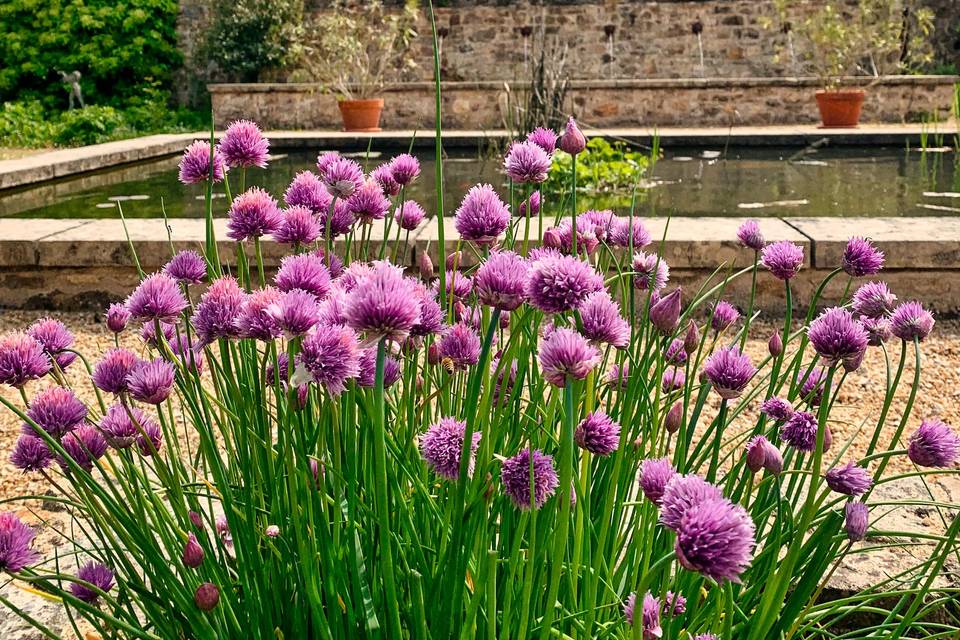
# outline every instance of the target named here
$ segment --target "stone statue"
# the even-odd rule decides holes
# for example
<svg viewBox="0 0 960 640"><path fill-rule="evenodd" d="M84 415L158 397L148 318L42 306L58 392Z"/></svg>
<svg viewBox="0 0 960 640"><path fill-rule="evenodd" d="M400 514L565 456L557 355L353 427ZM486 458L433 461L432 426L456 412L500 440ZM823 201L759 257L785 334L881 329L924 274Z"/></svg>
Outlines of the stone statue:
<svg viewBox="0 0 960 640"><path fill-rule="evenodd" d="M83 100L81 87L79 81L82 75L77 69L69 73L58 71L64 84L69 87L69 110L74 109L74 104L75 98L79 105L83 109L85 105Z"/></svg>

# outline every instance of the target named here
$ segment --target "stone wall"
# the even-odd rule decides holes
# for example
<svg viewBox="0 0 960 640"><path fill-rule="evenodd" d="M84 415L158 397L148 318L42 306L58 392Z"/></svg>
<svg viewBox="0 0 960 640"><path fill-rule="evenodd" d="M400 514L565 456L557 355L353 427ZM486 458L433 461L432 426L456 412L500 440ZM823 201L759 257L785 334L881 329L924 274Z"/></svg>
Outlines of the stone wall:
<svg viewBox="0 0 960 640"><path fill-rule="evenodd" d="M813 79L752 78L748 79L572 81L565 108L588 126L597 127L666 126L721 126L813 123L820 121L813 98L817 85ZM267 128L288 129L340 129L341 121L334 97L312 84L260 84L217 84L209 87L218 126L240 118L251 118ZM922 114L948 114L953 100L953 77L893 76L872 84L865 78L849 78L847 85L864 85L867 91L862 120L866 122L899 122L919 119ZM443 126L460 129L490 129L503 127L503 111L509 97L503 82L450 82L443 85ZM382 127L386 129L421 129L434 127L434 84L422 82L393 86L386 91Z"/></svg>

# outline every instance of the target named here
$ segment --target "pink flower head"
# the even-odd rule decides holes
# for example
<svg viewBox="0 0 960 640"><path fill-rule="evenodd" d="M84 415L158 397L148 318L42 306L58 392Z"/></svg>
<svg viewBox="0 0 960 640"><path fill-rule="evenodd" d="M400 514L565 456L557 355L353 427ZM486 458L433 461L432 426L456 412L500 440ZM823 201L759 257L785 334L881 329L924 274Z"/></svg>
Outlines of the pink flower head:
<svg viewBox="0 0 960 640"><path fill-rule="evenodd" d="M179 164L179 181L184 184L192 184L204 182L210 179L211 171L210 167L211 153L209 142L198 140L189 145L184 152ZM219 182L223 180L228 170L219 147L214 147L213 158L213 182Z"/></svg>
<svg viewBox="0 0 960 640"><path fill-rule="evenodd" d="M346 387L346 382L358 376L360 372L360 347L356 334L350 329L342 325L318 326L306 335L302 342L299 362L317 383L322 385L331 396L339 396Z"/></svg>
<svg viewBox="0 0 960 640"><path fill-rule="evenodd" d="M25 472L34 472L46 469L53 460L53 455L44 440L40 437L25 433L21 433L16 442L10 456L10 462L16 468Z"/></svg>
<svg viewBox="0 0 960 640"><path fill-rule="evenodd" d="M913 463L919 466L935 468L946 468L952 466L960 456L960 437L946 424L939 420L934 419L930 420L924 420L914 434L909 439L908 456Z"/></svg>
<svg viewBox="0 0 960 640"><path fill-rule="evenodd" d="M364 388L374 388L376 384L376 364L377 346L372 346L361 350L359 365L359 372L357 376L357 385ZM400 363L392 354L386 353L384 360L384 387L385 389L390 387L399 380L402 372Z"/></svg>
<svg viewBox="0 0 960 640"><path fill-rule="evenodd" d="M704 373L719 395L725 399L733 399L740 396L756 372L748 356L740 352L739 348L735 347L721 347L707 358L703 368Z"/></svg>
<svg viewBox="0 0 960 640"><path fill-rule="evenodd" d="M606 289L590 293L578 307L582 325L582 333L588 339L596 343L605 343L620 349L626 348L630 339L630 327L628 322L622 317L619 304L612 299Z"/></svg>
<svg viewBox="0 0 960 640"><path fill-rule="evenodd" d="M145 322L154 320L167 321L174 321L188 304L176 281L165 273L155 273L145 278L126 300L126 308L134 319Z"/></svg>
<svg viewBox="0 0 960 640"><path fill-rule="evenodd" d="M40 559L40 555L30 547L36 534L32 528L25 524L12 512L0 512L0 572L15 573L36 562Z"/></svg>
<svg viewBox="0 0 960 640"><path fill-rule="evenodd" d="M238 337L239 333L236 322L244 302L245 295L234 276L223 276L214 281L201 298L192 318L193 324L200 342L205 345L213 342L218 339L228 339Z"/></svg>
<svg viewBox="0 0 960 640"><path fill-rule="evenodd" d="M323 258L313 254L297 254L284 257L275 278L275 283L278 289L283 292L299 289L310 293L319 301L329 293L331 286L331 277Z"/></svg>
<svg viewBox="0 0 960 640"><path fill-rule="evenodd" d="M332 215L329 208L323 211L318 214L318 219L322 232L322 237L326 238L329 224L329 236L333 238L349 233L357 220L346 199L337 199L333 205Z"/></svg>
<svg viewBox="0 0 960 640"><path fill-rule="evenodd" d="M473 282L471 278L461 272L457 271L447 270L445 278L445 285L447 294L454 298L461 300L467 297L473 289Z"/></svg>
<svg viewBox="0 0 960 640"><path fill-rule="evenodd" d="M183 250L174 255L163 268L163 272L182 284L191 285L201 284L206 280L207 274L207 265L203 257L195 251L191 250Z"/></svg>
<svg viewBox="0 0 960 640"><path fill-rule="evenodd" d="M269 155L269 142L256 123L246 120L239 120L231 124L224 134L220 142L219 148L227 165L231 167L248 167L255 166L261 168L266 168Z"/></svg>
<svg viewBox="0 0 960 640"><path fill-rule="evenodd" d="M721 300L715 303L712 307L710 320L712 328L718 333L723 331L733 325L740 317L740 313L738 309L728 302Z"/></svg>
<svg viewBox="0 0 960 640"><path fill-rule="evenodd" d="M47 357L54 361L62 371L74 362L77 356L74 352L68 351L74 342L74 336L61 321L49 318L43 318L35 322L27 329L27 333L41 344Z"/></svg>
<svg viewBox="0 0 960 640"><path fill-rule="evenodd" d="M699 476L691 474L683 475L676 474L670 477L663 490L661 501L660 523L677 532L684 516L689 509L707 500L716 499L722 499L722 493L718 487L708 482Z"/></svg>
<svg viewBox="0 0 960 640"><path fill-rule="evenodd" d="M539 191L533 191L528 198L521 201L518 206L518 217L527 217L528 213L528 203L529 205L529 216L532 217L537 216L540 210L542 198Z"/></svg>
<svg viewBox="0 0 960 640"><path fill-rule="evenodd" d="M128 376L127 385L130 395L135 399L148 404L159 405L168 398L172 391L175 377L175 370L172 364L162 359L158 358L151 361L139 363Z"/></svg>
<svg viewBox="0 0 960 640"><path fill-rule="evenodd" d="M299 289L293 289L283 293L276 304L267 309L285 336L290 337L303 335L318 323L319 317L319 308L315 297L312 293Z"/></svg>
<svg viewBox="0 0 960 640"><path fill-rule="evenodd" d="M832 490L845 495L858 496L869 490L873 483L870 473L852 461L845 465L834 467L827 471L824 476L828 485Z"/></svg>
<svg viewBox="0 0 960 640"><path fill-rule="evenodd" d="M935 323L933 315L923 307L921 303L914 301L910 301L899 304L894 310L890 318L892 334L904 341L912 341L916 338L920 343L930 334Z"/></svg>
<svg viewBox="0 0 960 640"><path fill-rule="evenodd" d="M528 448L514 456L503 461L501 469L501 478L504 490L516 507L522 510L540 509L548 499L555 494L559 481L552 457L537 450L532 451ZM531 495L531 484L534 490Z"/></svg>
<svg viewBox="0 0 960 640"><path fill-rule="evenodd" d="M586 147L586 138L580 130L573 117L570 117L566 125L565 131L560 138L558 145L561 150L571 155L576 155L584 151Z"/></svg>
<svg viewBox="0 0 960 640"><path fill-rule="evenodd" d="M247 295L237 317L236 324L240 337L244 338L268 341L278 337L281 333L276 321L270 311L271 307L278 306L282 295L281 291L273 287L268 286L262 289L256 290Z"/></svg>
<svg viewBox="0 0 960 640"><path fill-rule="evenodd" d="M466 422L447 417L432 425L419 438L419 446L422 457L438 475L448 480L457 480L460 475L461 458L465 435ZM478 447L481 436L480 432L474 432L471 439L470 454L468 461L468 475L472 473L474 465L474 455Z"/></svg>
<svg viewBox="0 0 960 640"><path fill-rule="evenodd" d="M489 184L480 184L471 188L467 193L455 214L455 226L462 239L475 242L479 244L488 244L494 242L506 229L510 221L511 216L509 210Z"/></svg>
<svg viewBox="0 0 960 640"><path fill-rule="evenodd" d="M552 154L555 150L558 139L558 135L553 130L543 127L537 127L527 135L527 141L536 145L548 154Z"/></svg>
<svg viewBox="0 0 960 640"><path fill-rule="evenodd" d="M874 319L882 318L891 312L894 308L897 298L889 289L885 282L877 281L864 283L853 293L851 306L854 312L863 316Z"/></svg>
<svg viewBox="0 0 960 640"><path fill-rule="evenodd" d="M67 456L81 468L88 472L92 470L94 461L98 460L106 453L107 443L99 430L92 426L84 424L63 436L61 444ZM58 454L57 459L62 469L67 472L70 468L67 459Z"/></svg>
<svg viewBox="0 0 960 640"><path fill-rule="evenodd" d="M328 151L326 152L321 152L318 156L316 163L316 165L321 176L325 174L328 168L335 162L343 158L337 151Z"/></svg>
<svg viewBox="0 0 960 640"><path fill-rule="evenodd" d="M601 358L600 352L586 341L580 334L566 328L557 328L541 341L539 352L539 361L544 378L553 385L560 387L564 387L569 379L584 379L597 366Z"/></svg>
<svg viewBox="0 0 960 640"><path fill-rule="evenodd" d="M130 313L122 303L112 303L109 307L105 315L106 325L111 332L118 334L124 331L130 318Z"/></svg>
<svg viewBox="0 0 960 640"><path fill-rule="evenodd" d="M785 281L793 278L803 266L804 256L802 247L791 242L785 240L772 243L762 249L761 263L766 268L777 278Z"/></svg>
<svg viewBox="0 0 960 640"><path fill-rule="evenodd" d="M53 437L58 438L75 429L83 423L87 416L87 408L76 396L71 390L63 387L53 386L44 389L34 396L27 412L29 418ZM33 429L27 426L32 434Z"/></svg>
<svg viewBox="0 0 960 640"><path fill-rule="evenodd" d="M621 426L602 411L596 411L587 415L585 419L581 421L574 433L575 442L580 448L600 456L606 456L614 452L619 445Z"/></svg>
<svg viewBox="0 0 960 640"><path fill-rule="evenodd" d="M394 181L400 185L404 186L410 183L420 175L420 163L414 156L404 153L393 158L390 162L390 168Z"/></svg>
<svg viewBox="0 0 960 640"><path fill-rule="evenodd" d="M838 307L834 307L826 310L811 323L807 331L809 339L816 352L828 365L833 366L843 361L861 356L865 352L868 345L868 335L863 327L848 310Z"/></svg>
<svg viewBox="0 0 960 640"><path fill-rule="evenodd" d="M764 239L757 220L753 219L748 219L741 224L737 232L737 237L740 244L746 248L751 249L756 252L762 251L764 244Z"/></svg>
<svg viewBox="0 0 960 640"><path fill-rule="evenodd" d="M512 181L518 183L541 183L546 180L551 164L550 156L544 149L532 142L519 142L511 144L504 161L504 167L505 171Z"/></svg>
<svg viewBox="0 0 960 640"><path fill-rule="evenodd" d="M642 221L636 218L632 220L628 217L618 217L613 221L608 235L610 243L616 246L637 250L647 246L652 243L652 238Z"/></svg>
<svg viewBox="0 0 960 640"><path fill-rule="evenodd" d="M310 209L313 213L318 215L325 211L329 208L332 198L317 175L309 171L302 171L296 174L284 195L284 202L288 207L301 206Z"/></svg>
<svg viewBox="0 0 960 640"><path fill-rule="evenodd" d="M239 241L249 240L276 232L284 221L276 201L269 193L258 187L252 187L235 198L230 208L227 234L231 239Z"/></svg>
<svg viewBox="0 0 960 640"><path fill-rule="evenodd" d="M675 546L678 561L686 569L698 572L718 582L728 581L739 582L739 576L745 571L752 559L755 540L755 525L746 510L724 498L710 498L690 507L684 514L679 524Z"/></svg>
<svg viewBox="0 0 960 640"><path fill-rule="evenodd" d="M369 223L375 220L383 219L390 206L390 202L384 194L383 190L377 181L371 179L364 182L362 186L353 193L347 201L347 207L361 223Z"/></svg>
<svg viewBox="0 0 960 640"><path fill-rule="evenodd" d="M658 292L664 287L669 279L669 267L666 261L660 256L656 254L639 251L633 256L634 285L637 289Z"/></svg>
<svg viewBox="0 0 960 640"><path fill-rule="evenodd" d="M384 163L375 168L370 174L370 178L376 181L380 186L384 194L389 197L397 196L400 192L401 186L394 178L392 169L389 163Z"/></svg>
<svg viewBox="0 0 960 640"><path fill-rule="evenodd" d="M400 228L409 231L415 230L422 222L426 218L426 213L422 207L416 202L411 200L407 200L397 207L394 213L394 218Z"/></svg>
<svg viewBox="0 0 960 640"><path fill-rule="evenodd" d="M855 277L877 274L882 268L884 263L884 254L871 243L868 239L856 236L851 238L845 248L842 258L842 268L848 274Z"/></svg>
<svg viewBox="0 0 960 640"><path fill-rule="evenodd" d="M322 180L331 196L342 199L348 198L364 184L364 176L362 168L356 161L341 157L329 163L321 175Z"/></svg>
<svg viewBox="0 0 960 640"><path fill-rule="evenodd" d="M441 358L451 363L454 369L465 370L478 362L481 349L481 341L478 335L468 326L462 323L457 323L445 331L439 342Z"/></svg>
<svg viewBox="0 0 960 640"><path fill-rule="evenodd" d="M481 303L504 311L512 311L520 306L524 299L524 294L528 265L525 259L512 251L494 251L478 268L473 279L473 286Z"/></svg>
<svg viewBox="0 0 960 640"><path fill-rule="evenodd" d="M119 348L108 351L95 366L92 376L92 380L95 386L105 392L117 394L124 393L128 390L127 381L129 374L135 369L139 362L137 355L126 349Z"/></svg>
<svg viewBox="0 0 960 640"><path fill-rule="evenodd" d="M304 245L309 245L321 237L323 230L317 217L311 209L300 205L296 205L282 211L282 221L278 228L272 233L274 241L283 244L288 244L293 246Z"/></svg>
<svg viewBox="0 0 960 640"><path fill-rule="evenodd" d="M640 466L640 473L639 484L646 498L658 506L660 505L667 483L677 474L668 457L658 459L645 459Z"/></svg>
<svg viewBox="0 0 960 640"><path fill-rule="evenodd" d="M543 311L550 313L558 313L570 311L580 306L590 293L602 290L604 286L603 279L588 262L569 256L551 256L547 255L533 262L529 267L525 293L530 303Z"/></svg>
<svg viewBox="0 0 960 640"><path fill-rule="evenodd" d="M349 325L356 331L366 333L369 338L388 338L401 343L420 319L421 304L416 294L415 283L403 276L402 269L387 262L375 262L371 271L359 279L356 286L351 290L345 302L345 313Z"/></svg>

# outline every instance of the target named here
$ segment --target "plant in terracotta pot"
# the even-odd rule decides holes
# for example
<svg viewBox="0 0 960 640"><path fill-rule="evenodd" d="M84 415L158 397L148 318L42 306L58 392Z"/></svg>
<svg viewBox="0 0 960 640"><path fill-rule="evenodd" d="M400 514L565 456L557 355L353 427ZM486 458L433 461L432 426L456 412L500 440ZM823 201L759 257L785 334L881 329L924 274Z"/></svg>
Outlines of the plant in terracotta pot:
<svg viewBox="0 0 960 640"><path fill-rule="evenodd" d="M410 0L400 9L386 10L381 2L351 2L336 0L330 8L308 20L303 40L303 54L296 78L307 78L321 83L336 93L345 131L378 131L383 104L382 94L387 82L400 78L417 65L408 53L417 34L415 28L418 15L415 2Z"/></svg>
<svg viewBox="0 0 960 640"><path fill-rule="evenodd" d="M825 127L857 127L866 92L862 82L850 82L850 76L868 76L878 79L882 76L912 71L932 60L930 36L933 26L933 13L926 7L917 7L905 0L857 0L853 2L829 1L810 13L808 3L795 0L776 0L775 4L780 20L780 29L787 37L792 49L800 52L796 62L818 77L820 88L815 95L822 122Z"/></svg>

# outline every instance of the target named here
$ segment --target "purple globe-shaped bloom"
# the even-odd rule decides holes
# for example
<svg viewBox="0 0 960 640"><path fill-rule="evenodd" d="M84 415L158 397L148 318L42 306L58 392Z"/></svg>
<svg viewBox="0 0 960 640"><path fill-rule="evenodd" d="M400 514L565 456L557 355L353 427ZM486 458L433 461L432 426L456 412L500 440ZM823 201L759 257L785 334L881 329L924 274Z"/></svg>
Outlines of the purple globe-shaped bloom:
<svg viewBox="0 0 960 640"><path fill-rule="evenodd" d="M416 157L406 153L404 153L393 158L390 162L390 167L393 178L399 185L404 186L410 183L420 175L420 164Z"/></svg>
<svg viewBox="0 0 960 640"><path fill-rule="evenodd" d="M238 241L250 240L276 232L280 227L283 221L283 216L275 199L264 190L258 187L252 187L234 199L229 211L228 231L227 235L232 239Z"/></svg>
<svg viewBox="0 0 960 640"><path fill-rule="evenodd" d="M481 346L480 338L470 327L463 323L457 323L445 331L439 342L440 353L442 358L450 363L454 369L465 370L479 361Z"/></svg>
<svg viewBox="0 0 960 640"><path fill-rule="evenodd" d="M753 219L748 219L743 222L738 229L737 236L739 243L746 248L751 249L756 252L762 251L764 247L764 239L757 220Z"/></svg>
<svg viewBox="0 0 960 640"><path fill-rule="evenodd" d="M733 325L740 317L740 313L738 309L728 302L721 300L713 304L711 319L710 317L711 327L718 333L723 331Z"/></svg>
<svg viewBox="0 0 960 640"><path fill-rule="evenodd" d="M548 154L552 154L555 150L558 139L558 135L553 130L543 127L538 127L529 133L526 140L531 143L535 144Z"/></svg>
<svg viewBox="0 0 960 640"><path fill-rule="evenodd" d="M315 296L310 292L299 289L293 289L283 293L276 304L271 306L268 310L277 324L282 333L287 337L300 336L308 332L319 320L319 307Z"/></svg>
<svg viewBox="0 0 960 640"><path fill-rule="evenodd" d="M912 341L916 339L921 342L927 337L932 330L935 322L931 313L923 308L922 304L913 300L899 304L894 310L890 318L892 334L904 341Z"/></svg>
<svg viewBox="0 0 960 640"><path fill-rule="evenodd" d="M366 333L369 338L387 338L401 343L420 319L421 303L417 295L415 282L403 276L402 269L387 262L375 262L371 271L359 279L356 286L350 291L345 302L345 313L349 325L356 331Z"/></svg>
<svg viewBox="0 0 960 640"><path fill-rule="evenodd" d="M356 161L340 157L329 163L322 172L321 177L330 195L340 199L348 198L357 190L361 188L364 182L364 176L362 168Z"/></svg>
<svg viewBox="0 0 960 640"><path fill-rule="evenodd" d="M317 217L311 209L298 205L282 211L282 221L278 228L272 234L274 241L283 244L288 244L294 246L309 245L322 236L323 230Z"/></svg>
<svg viewBox="0 0 960 640"><path fill-rule="evenodd" d="M473 280L473 287L481 303L504 311L512 311L523 304L528 265L525 259L512 251L497 251L492 253L476 271Z"/></svg>
<svg viewBox="0 0 960 640"><path fill-rule="evenodd" d="M128 376L127 385L130 395L135 399L148 404L158 405L165 401L171 393L175 377L175 370L173 364L162 359L158 358L148 362L140 362Z"/></svg>
<svg viewBox="0 0 960 640"><path fill-rule="evenodd" d="M126 407L120 404L113 404L107 411L99 423L99 429L109 444L117 449L129 448L145 433L150 433L160 429L152 418L137 407Z"/></svg>
<svg viewBox="0 0 960 640"><path fill-rule="evenodd" d="M235 323L245 301L245 295L234 276L222 276L213 282L203 295L195 310L192 320L193 325L201 344L205 345L213 342L218 339L227 339L239 337L239 329Z"/></svg>
<svg viewBox="0 0 960 640"><path fill-rule="evenodd" d="M663 615L670 617L676 617L682 615L686 612L687 599L681 594L672 592L668 590L665 595L663 605Z"/></svg>
<svg viewBox="0 0 960 640"><path fill-rule="evenodd" d="M328 168L335 162L341 159L343 157L336 151L328 151L319 153L316 163L316 165L321 176L325 174Z"/></svg>
<svg viewBox="0 0 960 640"><path fill-rule="evenodd" d="M548 499L554 495L559 484L558 476L551 456L543 453L539 449L531 451L528 447L516 455L503 461L501 469L501 478L505 492L517 508L523 510L540 509ZM531 483L533 487L533 494L531 495Z"/></svg>
<svg viewBox="0 0 960 640"><path fill-rule="evenodd" d="M207 274L207 266L205 261L200 254L192 250L183 250L174 255L168 263L163 267L163 272L182 284L191 285L201 284L206 280Z"/></svg>
<svg viewBox="0 0 960 640"><path fill-rule="evenodd" d="M825 384L825 373L821 367L814 367L808 372L798 374L797 380L800 390L797 397L805 401L812 407L819 406L823 395Z"/></svg>
<svg viewBox="0 0 960 640"><path fill-rule="evenodd" d="M46 469L53 460L53 456L45 441L40 437L21 432L10 456L10 462L16 468L26 472L34 472Z"/></svg>
<svg viewBox="0 0 960 640"><path fill-rule="evenodd" d="M389 162L380 165L373 170L370 174L370 178L376 181L380 186L384 194L389 197L393 197L399 194L401 190L401 185L394 179L392 167Z"/></svg>
<svg viewBox="0 0 960 640"><path fill-rule="evenodd" d="M660 521L664 526L677 531L687 510L707 500L716 499L722 499L722 494L719 488L694 474L682 475L676 474L669 479L663 490L660 506Z"/></svg>
<svg viewBox="0 0 960 640"><path fill-rule="evenodd" d="M684 371L676 367L672 367L664 371L661 380L661 387L664 393L680 390L685 386L686 378Z"/></svg>
<svg viewBox="0 0 960 640"><path fill-rule="evenodd" d="M566 328L557 328L541 341L539 349L539 361L544 378L553 385L560 387L564 387L569 379L584 379L597 365L600 361L601 357L599 350L592 346L578 333Z"/></svg>
<svg viewBox="0 0 960 640"><path fill-rule="evenodd" d="M473 282L471 278L463 273L458 271L447 270L445 276L445 286L447 295L459 300L465 299L473 291Z"/></svg>
<svg viewBox="0 0 960 640"><path fill-rule="evenodd" d="M864 539L869 525L869 511L867 505L862 502L856 501L851 501L846 503L844 508L845 516L844 528L850 541L859 541Z"/></svg>
<svg viewBox="0 0 960 640"><path fill-rule="evenodd" d="M859 321L868 335L868 344L871 346L879 346L889 340L892 336L892 324L886 317L876 318L872 318L865 316L860 316Z"/></svg>
<svg viewBox="0 0 960 640"><path fill-rule="evenodd" d="M640 473L639 484L646 498L656 505L660 506L667 484L677 473L669 459L665 458L643 460L640 466Z"/></svg>
<svg viewBox="0 0 960 640"><path fill-rule="evenodd" d="M685 349L684 341L678 338L673 340L672 340L664 352L664 358L665 362L674 366L682 366L686 363L688 355Z"/></svg>
<svg viewBox="0 0 960 640"><path fill-rule="evenodd" d="M87 585L76 582L71 582L69 588L72 595L76 598L89 604L96 603L100 596L100 592L109 592L114 584L114 575L111 569L101 563L90 561L79 567L76 578L93 586L96 590Z"/></svg>
<svg viewBox="0 0 960 640"><path fill-rule="evenodd" d="M422 457L439 476L449 480L457 480L460 475L460 464L465 435L466 423L447 416L429 427L427 431L419 437L419 446ZM473 432L471 442L467 473L471 475L474 467L474 455L478 447L481 436L480 432Z"/></svg>
<svg viewBox="0 0 960 640"><path fill-rule="evenodd" d="M266 341L279 337L280 329L270 310L273 306L278 306L282 295L282 291L269 286L249 293L245 298L236 320L236 326L240 337L245 338Z"/></svg>
<svg viewBox="0 0 960 640"><path fill-rule="evenodd" d="M911 461L918 466L938 468L944 468L951 467L960 456L960 437L946 424L940 420L933 419L922 421L920 426L910 438L908 449L908 455Z"/></svg>
<svg viewBox="0 0 960 640"><path fill-rule="evenodd" d="M862 325L854 319L852 314L846 308L834 307L826 310L812 322L808 328L808 337L814 349L823 360L830 366L834 366L840 362L861 355L866 349L868 345L868 336Z"/></svg>
<svg viewBox="0 0 960 640"><path fill-rule="evenodd" d="M678 528L675 549L679 563L689 570L696 571L718 582L728 580L736 582L752 561L755 531L755 525L746 510L724 498L712 498L690 507L683 515Z"/></svg>
<svg viewBox="0 0 960 640"><path fill-rule="evenodd" d="M525 290L526 296L530 303L543 311L550 313L560 313L573 310L580 306L590 293L604 289L603 279L589 263L571 256L545 256L530 264Z"/></svg>
<svg viewBox="0 0 960 640"><path fill-rule="evenodd" d="M27 381L39 378L47 374L51 368L51 362L45 353L42 345L34 338L23 333L10 333L0 337L0 384L6 384L18 388L23 386Z"/></svg>
<svg viewBox="0 0 960 640"><path fill-rule="evenodd" d="M364 388L374 388L376 384L376 363L377 347L373 346L361 350L359 365L359 372L357 376L357 385ZM401 373L401 366L398 360L388 353L384 357L384 388L389 388L400 379Z"/></svg>
<svg viewBox="0 0 960 640"><path fill-rule="evenodd" d="M645 226L639 219L627 217L619 217L614 220L609 233L609 242L616 246L637 250L651 244L652 238Z"/></svg>
<svg viewBox="0 0 960 640"><path fill-rule="evenodd" d="M825 473L825 479L828 485L832 490L845 495L858 496L869 490L873 483L870 473L864 468L859 466L852 461L845 465L832 468Z"/></svg>
<svg viewBox="0 0 960 640"><path fill-rule="evenodd" d="M621 426L602 411L596 411L587 415L584 420L580 422L574 433L574 440L579 447L596 455L607 456L617 449L619 442Z"/></svg>
<svg viewBox="0 0 960 640"><path fill-rule="evenodd" d="M791 404L788 400L778 397L771 397L763 402L761 406L761 412L769 418L775 421L783 421L789 419L792 415L794 410Z"/></svg>
<svg viewBox="0 0 960 640"><path fill-rule="evenodd" d="M663 258L656 254L650 254L640 251L633 256L634 285L637 289L658 292L664 287L669 279L669 266Z"/></svg>
<svg viewBox="0 0 960 640"><path fill-rule="evenodd" d="M741 352L735 345L731 347L721 347L708 357L702 370L721 398L728 400L739 397L755 374L756 370L752 364L749 357Z"/></svg>
<svg viewBox="0 0 960 640"><path fill-rule="evenodd" d="M42 346L45 353L62 371L75 361L76 354L67 350L74 344L74 336L61 321L49 318L43 318L33 323L27 330L27 334L39 342Z"/></svg>
<svg viewBox="0 0 960 640"><path fill-rule="evenodd" d="M390 201L385 196L379 183L371 179L364 182L362 186L354 192L346 202L347 207L360 222L369 223L375 220L383 219L390 206Z"/></svg>
<svg viewBox="0 0 960 640"><path fill-rule="evenodd" d="M612 211L608 210L588 210L581 214L577 217L578 229L582 225L589 225L592 229L592 233L599 241L609 243L611 235L614 227L617 223L618 218Z"/></svg>
<svg viewBox="0 0 960 640"><path fill-rule="evenodd" d="M317 215L328 210L332 199L319 177L310 171L302 171L297 173L284 194L284 202L289 207L302 206L307 208Z"/></svg>
<svg viewBox="0 0 960 640"><path fill-rule="evenodd" d="M527 217L533 217L538 215L542 202L542 198L539 191L533 191L527 198L522 200L518 205L517 211L517 215L522 218Z"/></svg>
<svg viewBox="0 0 960 640"><path fill-rule="evenodd" d="M108 328L113 333L118 334L124 331L130 318L130 313L122 303L112 303L109 307L105 315L105 321Z"/></svg>
<svg viewBox="0 0 960 640"><path fill-rule="evenodd" d="M316 327L306 335L301 344L301 351L298 360L315 381L323 386L331 396L338 396L343 392L347 381L357 377L360 372L360 348L357 336L351 329L342 325L328 325Z"/></svg>
<svg viewBox="0 0 960 640"><path fill-rule="evenodd" d="M645 595L641 605L641 611L642 637L645 640L655 640L662 637L662 629L660 625L660 613L661 605L659 599L655 597L648 591ZM628 624L632 626L635 620L636 594L631 593L626 600L623 607L624 616Z"/></svg>
<svg viewBox="0 0 960 640"><path fill-rule="evenodd" d="M107 451L107 442L98 430L92 426L84 424L63 436L61 444L66 454L81 468L88 472L92 470L94 461L99 460ZM66 459L58 455L57 460L61 467L66 473L70 468Z"/></svg>
<svg viewBox="0 0 960 640"><path fill-rule="evenodd" d="M811 413L803 411L795 411L780 428L779 437L790 446L802 452L811 452L815 450L817 437L818 425L816 417Z"/></svg>
<svg viewBox="0 0 960 640"><path fill-rule="evenodd" d="M127 392L127 379L130 373L135 369L139 362L138 356L125 348L119 348L108 351L96 365L92 375L92 380L95 386L101 390L110 393L118 394Z"/></svg>
<svg viewBox="0 0 960 640"><path fill-rule="evenodd" d="M219 148L228 166L233 167L255 167L266 168L269 155L269 142L256 123L246 120L240 120L232 123L227 129L220 142Z"/></svg>
<svg viewBox="0 0 960 640"><path fill-rule="evenodd" d="M854 236L847 242L842 258L842 269L851 276L857 277L877 274L882 269L884 262L884 254L871 243L868 239Z"/></svg>
<svg viewBox="0 0 960 640"><path fill-rule="evenodd" d="M211 159L210 143L205 141L194 141L185 150L179 164L179 181L184 184L194 184L204 182L210 179L211 173L210 163ZM219 147L214 147L213 158L213 182L219 182L223 180L228 170Z"/></svg>
<svg viewBox="0 0 960 640"><path fill-rule="evenodd" d="M419 321L410 329L410 334L415 337L421 337L438 333L443 329L445 318L445 312L440 306L433 291L429 291L424 287L419 294L419 298L421 307Z"/></svg>
<svg viewBox="0 0 960 640"><path fill-rule="evenodd" d="M546 180L551 164L551 158L545 150L533 142L514 142L508 150L504 162L504 170L511 180L516 183L530 183L539 184Z"/></svg>
<svg viewBox="0 0 960 640"><path fill-rule="evenodd" d="M36 534L34 530L23 522L13 512L0 512L0 572L16 573L39 560L40 555L30 547Z"/></svg>
<svg viewBox="0 0 960 640"><path fill-rule="evenodd" d="M27 412L29 418L53 437L58 438L75 429L83 423L87 416L87 408L72 391L63 387L56 386L45 388L35 395Z"/></svg>
<svg viewBox="0 0 960 640"><path fill-rule="evenodd" d="M630 325L621 315L619 306L610 296L605 289L591 293L587 296L578 308L582 327L582 333L587 339L597 343L604 343L622 349L629 345L630 335Z"/></svg>
<svg viewBox="0 0 960 640"><path fill-rule="evenodd" d="M898 297L891 293L885 281L866 282L858 288L852 296L851 305L854 312L865 317L877 319L884 317L892 311Z"/></svg>
<svg viewBox="0 0 960 640"><path fill-rule="evenodd" d="M310 293L318 300L325 298L331 289L331 276L323 259L313 254L297 254L284 257L275 278L275 283L278 289L283 292L299 289Z"/></svg>
<svg viewBox="0 0 960 640"><path fill-rule="evenodd" d="M394 218L400 228L409 231L415 230L422 222L426 218L426 213L422 207L416 202L411 200L407 200L397 207L394 213Z"/></svg>
<svg viewBox="0 0 960 640"><path fill-rule="evenodd" d="M487 184L477 184L468 191L456 212L454 221L455 227L463 240L472 241L479 244L489 244L495 241L506 229L510 221L511 216L508 206L504 204L491 185Z"/></svg>
<svg viewBox="0 0 960 640"><path fill-rule="evenodd" d="M130 294L125 303L127 309L133 318L142 322L158 320L163 321L173 322L188 305L183 293L175 280L164 273L155 273L144 278L137 288Z"/></svg>
<svg viewBox="0 0 960 640"><path fill-rule="evenodd" d="M573 117L569 117L564 133L562 134L558 143L558 147L563 151L571 155L576 155L584 151L586 147L586 139L576 123Z"/></svg>
<svg viewBox="0 0 960 640"><path fill-rule="evenodd" d="M771 272L777 278L785 281L794 278L803 266L804 256L802 247L791 242L785 240L772 243L762 249L761 264Z"/></svg>

